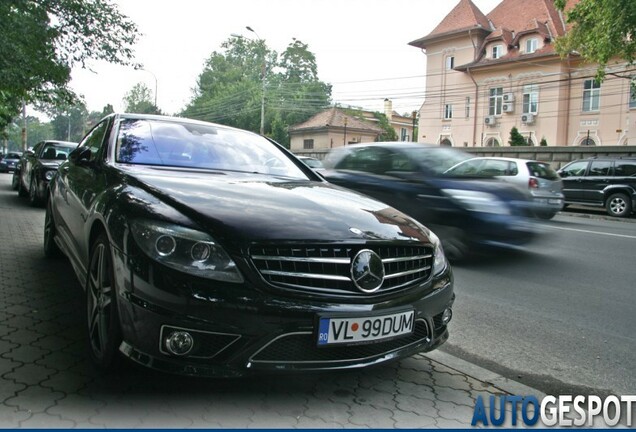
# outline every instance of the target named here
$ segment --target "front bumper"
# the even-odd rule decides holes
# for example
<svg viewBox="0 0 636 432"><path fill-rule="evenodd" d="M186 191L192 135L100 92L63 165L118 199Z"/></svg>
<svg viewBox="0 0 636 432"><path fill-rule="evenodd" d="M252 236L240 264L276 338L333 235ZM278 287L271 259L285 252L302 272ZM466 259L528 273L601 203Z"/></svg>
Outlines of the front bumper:
<svg viewBox="0 0 636 432"><path fill-rule="evenodd" d="M454 300L452 272L449 268L439 276L407 291L376 299L364 299L359 301L293 297L253 286L248 282L239 286L211 281L193 281L170 271L149 271L155 275L136 273L134 263L131 271L118 272L118 305L124 340L119 350L130 359L145 366L171 373L200 376L233 377L259 373L312 371L360 368L406 357L421 352L433 350L448 339L448 329L440 318L445 309L451 307ZM317 347L317 314L343 314L387 313L406 307L414 309L415 329L412 335L362 345ZM166 335L175 329L188 332L194 338L194 348L187 355L179 356L168 353L165 344ZM118 265L126 265L123 257Z"/></svg>

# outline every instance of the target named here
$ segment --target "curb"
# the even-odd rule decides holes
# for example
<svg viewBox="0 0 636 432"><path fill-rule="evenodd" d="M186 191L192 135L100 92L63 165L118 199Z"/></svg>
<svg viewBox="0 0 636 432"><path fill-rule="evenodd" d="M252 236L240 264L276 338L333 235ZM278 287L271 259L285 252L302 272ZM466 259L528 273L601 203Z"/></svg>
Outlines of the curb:
<svg viewBox="0 0 636 432"><path fill-rule="evenodd" d="M546 394L536 389L505 377L447 353L438 350L422 354L422 355L449 368L482 382L489 384L509 394L516 395L533 395L540 399L546 396Z"/></svg>

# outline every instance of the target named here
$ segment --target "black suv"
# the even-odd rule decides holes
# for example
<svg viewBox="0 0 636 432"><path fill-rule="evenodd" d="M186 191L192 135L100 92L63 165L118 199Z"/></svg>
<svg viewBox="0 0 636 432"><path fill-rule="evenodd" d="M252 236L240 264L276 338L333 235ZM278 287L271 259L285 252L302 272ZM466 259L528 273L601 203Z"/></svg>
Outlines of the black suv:
<svg viewBox="0 0 636 432"><path fill-rule="evenodd" d="M563 180L563 193L565 197L565 204L575 204L600 207L604 207L609 215L619 217L627 217L632 213L636 199L636 158L616 158L606 157L604 158L594 158L577 160L569 163L558 171Z"/></svg>

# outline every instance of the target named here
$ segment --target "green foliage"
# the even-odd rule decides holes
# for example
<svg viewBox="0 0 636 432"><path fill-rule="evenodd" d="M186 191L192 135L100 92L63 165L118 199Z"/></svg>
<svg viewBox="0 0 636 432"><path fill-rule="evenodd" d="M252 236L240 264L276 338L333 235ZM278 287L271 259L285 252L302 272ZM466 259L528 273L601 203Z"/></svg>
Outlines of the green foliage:
<svg viewBox="0 0 636 432"><path fill-rule="evenodd" d="M153 93L144 83L137 83L133 88L126 93L123 99L125 107L125 111L129 113L152 114L161 114L161 111L155 105L153 101Z"/></svg>
<svg viewBox="0 0 636 432"><path fill-rule="evenodd" d="M619 58L630 63L634 63L636 51L636 2L632 0L580 0L575 6L566 13L568 23L573 25L566 35L556 40L556 49L563 56L575 52L583 57L588 63L598 63L597 78L601 81L605 74L605 68L612 58ZM563 11L566 5L566 0L555 0L556 7Z"/></svg>
<svg viewBox="0 0 636 432"><path fill-rule="evenodd" d="M540 142L540 146L548 146L547 140L544 138L546 137L542 137L542 138Z"/></svg>
<svg viewBox="0 0 636 432"><path fill-rule="evenodd" d="M59 140L79 142L87 131L87 121L89 115L85 104L81 102L77 104L59 109L54 115L51 122L53 132L50 138ZM30 129L28 133L30 134Z"/></svg>
<svg viewBox="0 0 636 432"><path fill-rule="evenodd" d="M526 146L528 145L526 139L521 135L516 127L512 127L511 131L510 132L510 138L508 142L510 146Z"/></svg>
<svg viewBox="0 0 636 432"><path fill-rule="evenodd" d="M373 113L378 122L378 126L382 128L385 131L379 135L376 141L398 141L398 136L395 130L391 125L388 120L385 114L378 112Z"/></svg>
<svg viewBox="0 0 636 432"><path fill-rule="evenodd" d="M28 116L26 117L27 129L27 147L32 147L39 142L45 139L51 139L53 132L51 123L43 123L36 117ZM17 120L9 125L6 130L8 151L22 151L22 120L20 117L19 121Z"/></svg>
<svg viewBox="0 0 636 432"><path fill-rule="evenodd" d="M269 49L264 40L255 40L242 37L233 36L222 44L223 51L215 51L211 54L198 78L192 99L181 115L187 117L225 124L257 132L260 130L261 99L265 94L265 134L284 145L289 145L288 126L302 122L330 105L331 86L318 80L316 62L314 54L310 52L307 45L294 39L280 56L277 52Z"/></svg>
<svg viewBox="0 0 636 432"><path fill-rule="evenodd" d="M117 7L107 0L1 0L0 5L0 133L9 123L11 118L19 114L21 101L51 106L69 104L78 99L69 86L71 68L75 65L85 66L88 60L102 60L119 64L131 64L133 56L131 48L137 38L137 28L128 18L119 13Z"/></svg>

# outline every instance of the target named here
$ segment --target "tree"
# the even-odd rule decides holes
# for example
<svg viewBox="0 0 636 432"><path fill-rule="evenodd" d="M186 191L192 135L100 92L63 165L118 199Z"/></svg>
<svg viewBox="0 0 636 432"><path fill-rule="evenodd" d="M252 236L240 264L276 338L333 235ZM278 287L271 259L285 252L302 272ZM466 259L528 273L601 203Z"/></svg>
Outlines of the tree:
<svg viewBox="0 0 636 432"><path fill-rule="evenodd" d="M542 137L541 141L540 142L540 146L548 146L548 145L547 141L545 137Z"/></svg>
<svg viewBox="0 0 636 432"><path fill-rule="evenodd" d="M85 134L87 130L88 111L84 102L80 101L79 103L59 108L54 115L51 121L53 132L53 138L59 140L79 142Z"/></svg>
<svg viewBox="0 0 636 432"><path fill-rule="evenodd" d="M318 80L315 56L309 50L307 45L295 39L280 56L277 52L269 49L264 40L255 40L237 36L232 36L222 44L223 51L215 51L211 54L198 78L191 101L181 115L193 118L225 124L257 132L260 128L260 116L263 88L265 92L265 133L284 145L289 146L288 126L301 122L330 105L331 86Z"/></svg>
<svg viewBox="0 0 636 432"><path fill-rule="evenodd" d="M636 2L632 0L581 0L570 9L566 11L567 23L573 25L565 36L556 39L556 49L563 57L574 51L589 63L598 63L597 79L602 80L605 74L605 68L612 58L619 58L631 64L634 63L636 52ZM561 10L566 10L567 0L555 0L555 6Z"/></svg>
<svg viewBox="0 0 636 432"><path fill-rule="evenodd" d="M510 132L510 138L508 142L511 146L527 146L528 144L525 138L519 133L517 128L513 126Z"/></svg>
<svg viewBox="0 0 636 432"><path fill-rule="evenodd" d="M47 105L70 104L76 101L77 97L69 87L71 68L76 65L84 67L89 60L102 60L119 64L131 64L133 58L132 47L138 38L135 24L119 12L116 6L108 0L1 0L0 5L0 133L9 123L11 118L18 115L22 101Z"/></svg>
<svg viewBox="0 0 636 432"><path fill-rule="evenodd" d="M376 141L398 141L398 136L395 130L391 125L388 120L385 114L378 112L374 112L375 119L378 119L378 126L382 128L385 131L379 135Z"/></svg>
<svg viewBox="0 0 636 432"><path fill-rule="evenodd" d="M27 147L29 148L34 146L39 142L46 139L50 139L53 135L53 129L51 123L47 122L43 123L37 117L31 116L27 116L26 119L28 135L27 136ZM12 123L6 128L7 136L8 150L18 151L22 151L22 119L20 118L19 123Z"/></svg>
<svg viewBox="0 0 636 432"><path fill-rule="evenodd" d="M126 93L123 99L125 106L125 111L130 113L153 114L161 114L161 111L154 105L152 92L144 83L137 83L133 88Z"/></svg>

